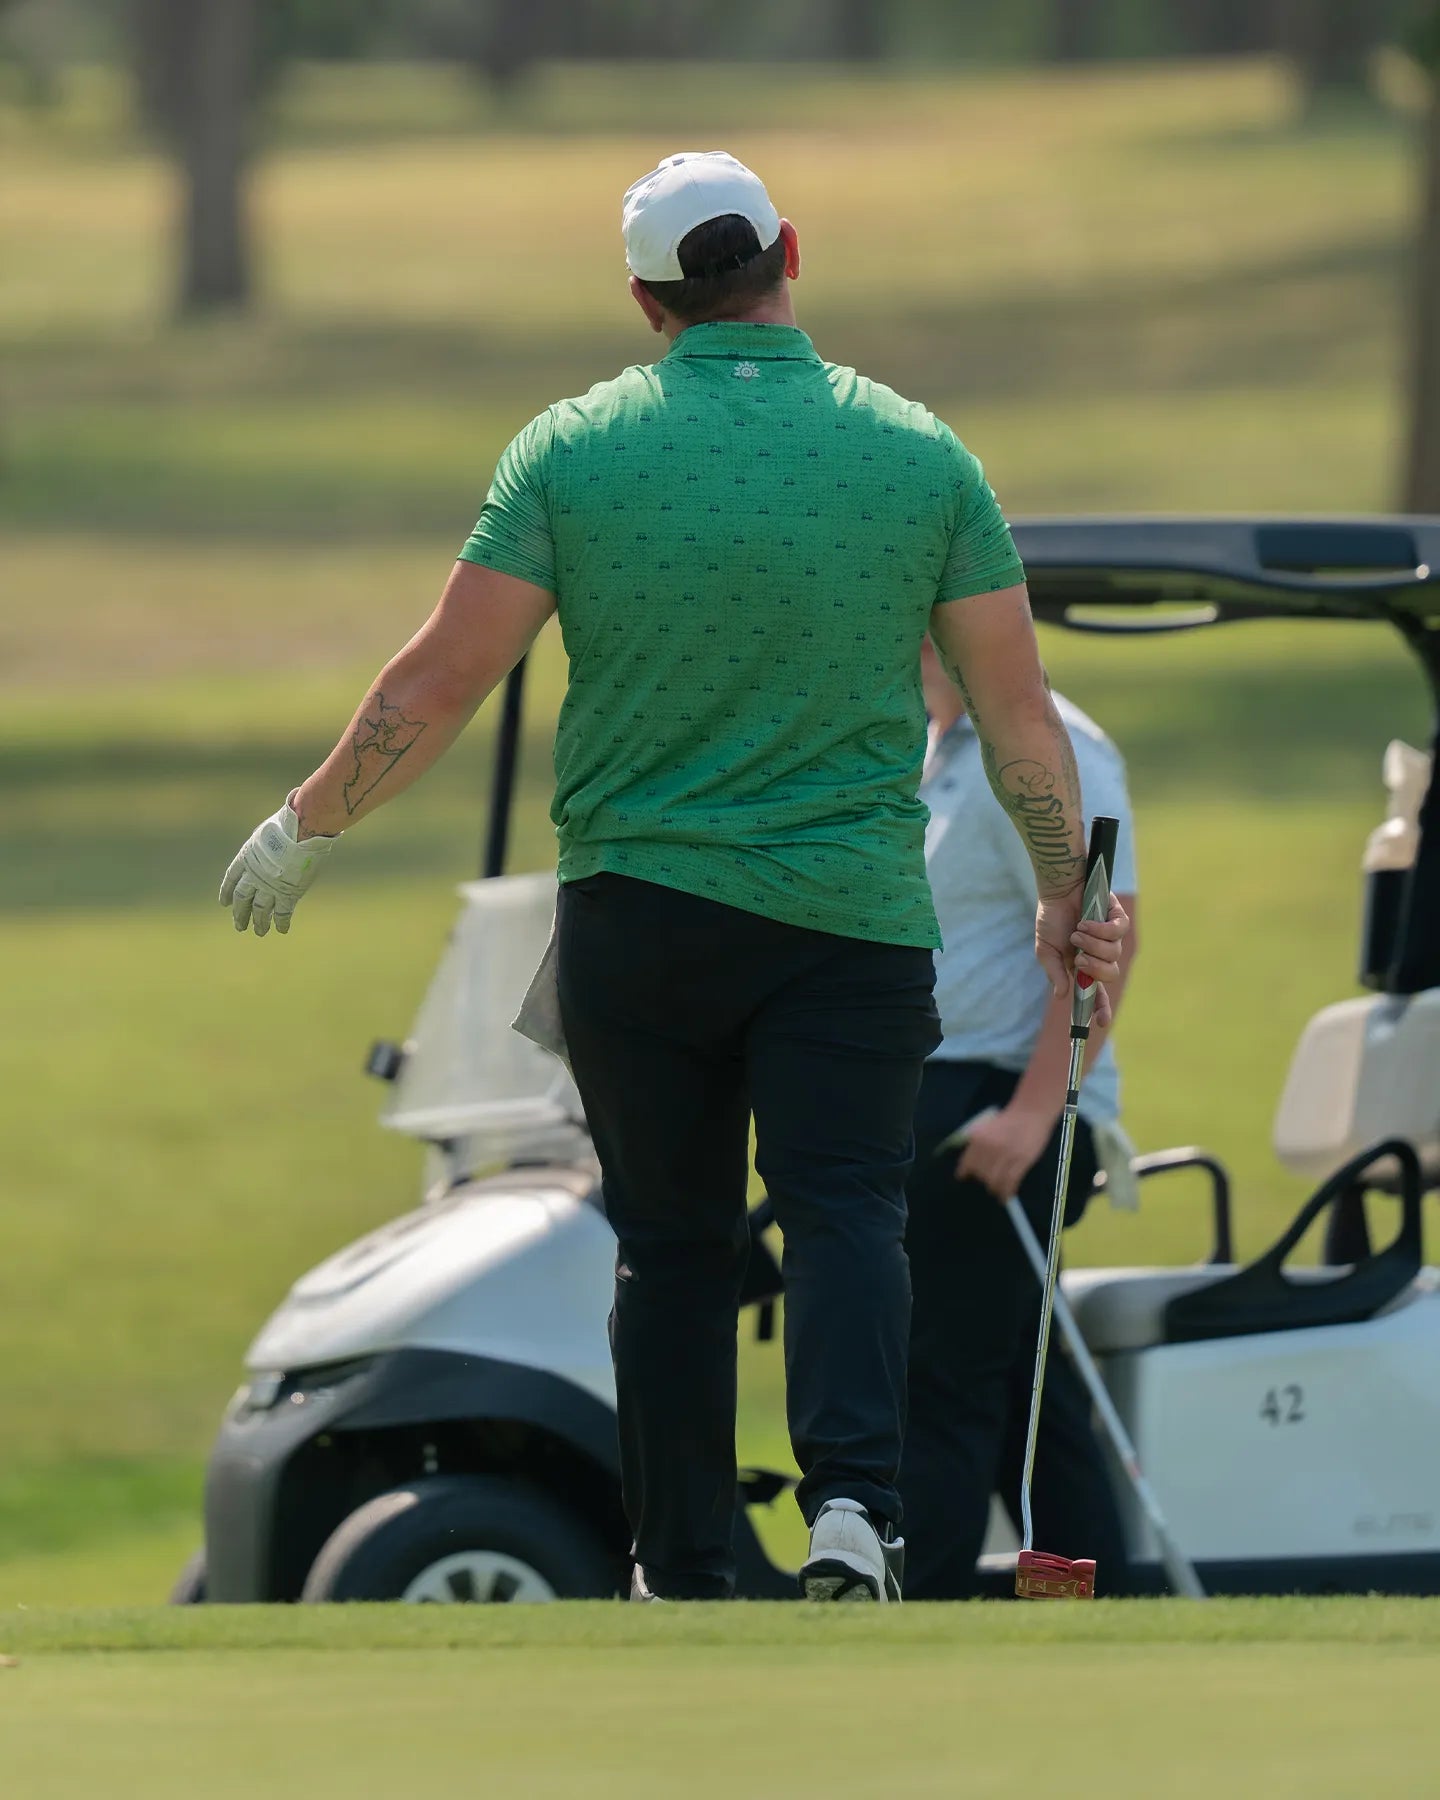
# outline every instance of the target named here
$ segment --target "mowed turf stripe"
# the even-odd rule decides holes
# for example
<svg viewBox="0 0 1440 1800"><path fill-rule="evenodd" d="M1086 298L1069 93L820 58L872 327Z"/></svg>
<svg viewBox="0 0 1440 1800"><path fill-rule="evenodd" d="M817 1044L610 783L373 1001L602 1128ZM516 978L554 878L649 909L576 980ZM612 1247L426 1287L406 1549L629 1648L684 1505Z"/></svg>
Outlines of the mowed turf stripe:
<svg viewBox="0 0 1440 1800"><path fill-rule="evenodd" d="M494 1650L359 1657L280 1650L260 1658L205 1650L187 1658L51 1656L0 1674L0 1740L6 1791L29 1800L89 1800L96 1794L144 1795L145 1800L239 1800L257 1795L325 1800L403 1794L640 1800L784 1793L847 1800L885 1796L1092 1796L1210 1800L1219 1792L1277 1800L1342 1800L1377 1791L1404 1797L1428 1792L1435 1657L1408 1645L1379 1645L1361 1657L1340 1644L1123 1645L1039 1643L995 1657L982 1643L907 1643L886 1619L853 1625L829 1614L804 1649L775 1636L782 1613L730 1609L739 1640L726 1649L698 1644L679 1655L662 1642L619 1659L552 1647L533 1657ZM1133 1626L1157 1610L1094 1609ZM674 1619L641 1628L673 1642ZM849 1654L818 1654L825 1641Z"/></svg>
<svg viewBox="0 0 1440 1800"><path fill-rule="evenodd" d="M777 1603L695 1604L640 1610L612 1602L571 1602L538 1607L423 1607L388 1605L6 1610L0 1613L0 1654L30 1654L297 1650L323 1652L491 1650L551 1652L594 1649L644 1652L666 1648L865 1647L986 1650L1037 1646L1284 1645L1409 1646L1440 1651L1440 1601L1368 1597L1219 1599L1200 1604L1175 1601L1116 1601L1087 1605L916 1605L882 1611Z"/></svg>

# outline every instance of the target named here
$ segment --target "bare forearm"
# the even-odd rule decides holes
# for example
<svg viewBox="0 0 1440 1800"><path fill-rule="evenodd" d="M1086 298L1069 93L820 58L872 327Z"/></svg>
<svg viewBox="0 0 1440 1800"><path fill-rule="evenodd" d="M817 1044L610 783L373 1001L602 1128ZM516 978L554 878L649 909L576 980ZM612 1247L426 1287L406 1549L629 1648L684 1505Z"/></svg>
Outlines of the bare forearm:
<svg viewBox="0 0 1440 1800"><path fill-rule="evenodd" d="M1071 892L1084 877L1086 854L1079 777L1069 736L1047 689L1041 706L1022 709L1001 709L982 718L972 714L990 786L1022 839L1034 870L1040 898L1050 898Z"/></svg>
<svg viewBox="0 0 1440 1800"><path fill-rule="evenodd" d="M334 835L408 788L449 749L479 705L479 697L461 700L421 670L407 668L404 651L383 670L329 757L301 786L293 801L303 836Z"/></svg>
<svg viewBox="0 0 1440 1800"><path fill-rule="evenodd" d="M482 702L528 650L554 606L553 595L530 584L479 565L456 563L439 605L414 637L384 668L326 762L297 791L294 800L303 836L336 834L408 788L449 749Z"/></svg>
<svg viewBox="0 0 1440 1800"><path fill-rule="evenodd" d="M977 736L990 785L1019 834L1034 868L1039 896L1043 901L1072 893L1083 881L1086 853L1079 778L1072 747L1040 663L1024 587L937 606L932 614L931 635L944 669L959 690Z"/></svg>

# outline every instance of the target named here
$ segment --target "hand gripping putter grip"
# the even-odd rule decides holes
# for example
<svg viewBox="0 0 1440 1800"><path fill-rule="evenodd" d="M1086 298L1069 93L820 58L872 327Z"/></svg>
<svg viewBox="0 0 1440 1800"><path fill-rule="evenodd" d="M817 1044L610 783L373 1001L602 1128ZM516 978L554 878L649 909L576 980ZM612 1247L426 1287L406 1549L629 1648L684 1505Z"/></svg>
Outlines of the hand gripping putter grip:
<svg viewBox="0 0 1440 1800"><path fill-rule="evenodd" d="M1093 1560L1074 1560L1034 1549L1031 1491L1041 1400L1053 1313L1065 1201L1071 1167L1080 1081L1096 996L1093 977L1077 972L1073 982L1069 1075L1064 1109L1035 1360L1021 1488L1022 1546L1016 1565L1015 1592L1018 1597L1094 1599L1096 1566ZM1099 816L1092 821L1081 915L1084 920L1104 920L1109 914L1112 874L1118 835L1118 820Z"/></svg>

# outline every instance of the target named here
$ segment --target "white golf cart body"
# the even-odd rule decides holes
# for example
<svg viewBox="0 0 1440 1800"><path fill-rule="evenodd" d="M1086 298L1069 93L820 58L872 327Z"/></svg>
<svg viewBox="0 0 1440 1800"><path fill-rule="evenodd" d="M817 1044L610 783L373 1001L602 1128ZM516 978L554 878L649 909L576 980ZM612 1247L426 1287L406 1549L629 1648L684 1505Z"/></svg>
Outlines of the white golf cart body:
<svg viewBox="0 0 1440 1800"><path fill-rule="evenodd" d="M604 1328L613 1269L613 1235L592 1198L598 1172L575 1087L561 1063L509 1028L546 943L555 907L555 877L523 874L463 885L460 914L422 1005L382 1116L382 1123L427 1145L425 1200L419 1210L392 1221L303 1276L252 1346L246 1361L269 1370L347 1361L401 1345L501 1359L557 1373L613 1408L614 1386ZM497 1181L466 1179L485 1168L506 1171Z"/></svg>
<svg viewBox="0 0 1440 1800"><path fill-rule="evenodd" d="M500 875L519 721L519 672L508 689L486 878L461 889L461 913L404 1050L382 1045L371 1069L392 1082L382 1122L426 1145L423 1204L303 1275L249 1349L247 1379L226 1415L207 1480L205 1567L184 1597L224 1600L369 1597L533 1598L619 1588L627 1549L617 1487L613 1384L605 1335L614 1241L598 1204L598 1173L575 1087L559 1063L508 1029L550 931L554 877ZM1440 1591L1440 1276L1420 1261L1420 1193L1440 1183L1440 795L1432 779L1385 991L1323 1010L1302 1034L1276 1116L1275 1147L1285 1165L1330 1186L1318 1207L1376 1190L1401 1192L1397 1242L1343 1266L1285 1273L1286 1245L1242 1269L1226 1259L1188 1270L1089 1270L1066 1275L1064 1287L1173 1530L1208 1591ZM1378 522L1038 521L1016 527L1038 619L1079 629L1185 629L1245 617L1336 616L1387 620L1404 633L1440 686L1440 519ZM566 1516L585 1540L589 1561L519 1550L501 1492L497 1549L471 1524L479 1549L379 1579L366 1548L430 1491L451 1506L506 1481L562 1536ZM1164 1587L1156 1547L1118 1465L1114 1476L1142 1586ZM736 1529L742 1593L782 1594L794 1586L765 1560L742 1512ZM1228 1189L1214 1160L1187 1151L1139 1159L1142 1175L1198 1159L1215 1173L1220 1251L1228 1247ZM768 1306L778 1279L758 1237L753 1297ZM748 1471L745 1502L774 1499L782 1480ZM1401 1144L1369 1169L1357 1165L1381 1139Z"/></svg>
<svg viewBox="0 0 1440 1800"><path fill-rule="evenodd" d="M1246 1587L1254 1563L1281 1563L1296 1586L1394 1587L1407 1581L1433 1592L1440 1566L1440 1348L1440 1271L1421 1264L1421 1187L1440 1181L1440 987L1411 996L1353 1000L1325 1009L1308 1024L1295 1051L1275 1122L1274 1141L1280 1160L1299 1173L1326 1178L1397 1138L1412 1147L1427 1179L1409 1181L1396 1243L1358 1266L1291 1269L1294 1304L1272 1287L1273 1303L1294 1311L1290 1326L1247 1332L1254 1297L1233 1293L1234 1315L1215 1308L1207 1322L1216 1336L1186 1338L1183 1304L1206 1289L1213 1302L1239 1272L1232 1263L1191 1270L1084 1270L1065 1277L1066 1294L1163 1506L1171 1531L1216 1588ZM1116 1472L1133 1557L1152 1563L1159 1550L1129 1487ZM1369 1170L1369 1180L1387 1189L1400 1177L1395 1157L1380 1156ZM1303 1323L1306 1305L1331 1322ZM1367 1296L1346 1291L1369 1280Z"/></svg>

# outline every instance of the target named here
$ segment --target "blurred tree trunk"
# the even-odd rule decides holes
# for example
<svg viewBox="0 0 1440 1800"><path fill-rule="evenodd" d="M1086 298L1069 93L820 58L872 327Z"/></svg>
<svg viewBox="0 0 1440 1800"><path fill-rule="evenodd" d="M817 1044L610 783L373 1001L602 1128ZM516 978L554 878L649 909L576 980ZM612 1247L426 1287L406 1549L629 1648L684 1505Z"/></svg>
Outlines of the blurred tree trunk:
<svg viewBox="0 0 1440 1800"><path fill-rule="evenodd" d="M1275 0L1275 46L1294 64L1305 94L1312 97L1326 91L1359 92L1366 87L1370 54L1385 37L1388 20L1381 0Z"/></svg>
<svg viewBox="0 0 1440 1800"><path fill-rule="evenodd" d="M184 188L178 305L182 315L247 305L253 294L252 254L245 204L256 86L256 0L136 0L132 10L135 64L142 109L177 163Z"/></svg>
<svg viewBox="0 0 1440 1800"><path fill-rule="evenodd" d="M494 86L502 91L514 88L526 75L547 49L550 29L550 7L547 0L494 0L487 29L481 42L478 60Z"/></svg>
<svg viewBox="0 0 1440 1800"><path fill-rule="evenodd" d="M884 53L884 28L885 0L832 0L832 33L837 53L843 60L855 62L879 61Z"/></svg>
<svg viewBox="0 0 1440 1800"><path fill-rule="evenodd" d="M1440 60L1431 65L1431 97L1425 126L1419 240L1416 262L1408 384L1410 427L1404 502L1409 511L1440 513ZM1437 12L1436 35L1440 38L1440 16Z"/></svg>
<svg viewBox="0 0 1440 1800"><path fill-rule="evenodd" d="M1064 63L1080 61L1097 54L1096 32L1098 21L1098 0L1052 0L1049 54L1053 61Z"/></svg>
<svg viewBox="0 0 1440 1800"><path fill-rule="evenodd" d="M1175 9L1181 39L1186 49L1195 54L1210 56L1235 56L1252 54L1266 45L1267 27L1262 0L1176 0Z"/></svg>
<svg viewBox="0 0 1440 1800"><path fill-rule="evenodd" d="M254 96L255 0L191 0L194 40L193 75L181 142L187 181L186 240L180 300L183 313L248 304L252 293L252 265L245 200L250 144L251 107Z"/></svg>

